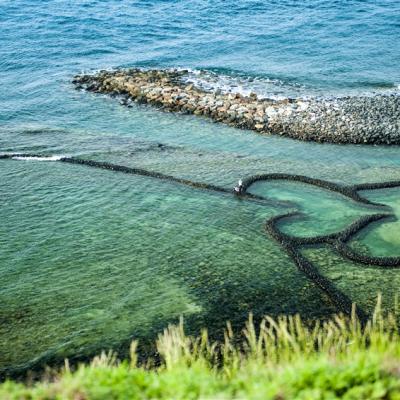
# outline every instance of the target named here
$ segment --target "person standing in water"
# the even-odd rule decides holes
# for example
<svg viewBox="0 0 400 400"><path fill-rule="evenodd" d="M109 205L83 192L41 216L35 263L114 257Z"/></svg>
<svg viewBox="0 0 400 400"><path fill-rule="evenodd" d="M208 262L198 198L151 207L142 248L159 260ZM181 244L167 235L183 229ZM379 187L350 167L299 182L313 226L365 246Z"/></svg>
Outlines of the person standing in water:
<svg viewBox="0 0 400 400"><path fill-rule="evenodd" d="M235 194L239 195L243 193L244 188L243 187L243 183L242 179L239 179L238 184L238 185L234 187L234 190Z"/></svg>

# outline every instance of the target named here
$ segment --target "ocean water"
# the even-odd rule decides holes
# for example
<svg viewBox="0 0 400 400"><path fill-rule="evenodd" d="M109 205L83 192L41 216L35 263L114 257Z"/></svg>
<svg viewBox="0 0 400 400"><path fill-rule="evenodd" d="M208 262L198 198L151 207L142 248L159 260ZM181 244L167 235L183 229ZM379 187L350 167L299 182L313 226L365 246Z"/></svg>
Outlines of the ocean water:
<svg viewBox="0 0 400 400"><path fill-rule="evenodd" d="M214 123L202 118L167 113L144 106L122 107L116 99L75 91L70 81L76 73L117 67L190 68L192 80L206 88L222 87L246 93L251 90L270 97L303 96L341 96L400 92L400 2L388 0L344 1L184 1L0 1L0 153L33 153L40 157L0 160L0 374L61 362L64 357L83 359L109 348L124 354L132 337L148 344L163 328L183 315L190 333L207 325L215 337L221 334L227 320L240 328L251 311L258 319L266 314L301 313L304 318L324 317L336 311L328 296L299 272L290 257L264 232L265 219L295 210L302 212L304 217L281 224L284 232L301 237L334 233L361 216L376 212L376 208L360 205L340 195L305 184L284 182L258 183L251 190L269 198L268 202L251 202L221 194L154 179L58 162L61 156L73 156L144 169L230 188L241 178L260 173L280 172L301 174L344 184L400 180L400 153L398 147L315 144L264 136ZM383 291L388 308L399 289L400 277L398 270L383 271L344 260L327 246L302 251L335 286L365 309L370 311L378 291ZM352 239L351 246L373 256L400 256L400 226L395 220L366 228ZM364 193L368 198L388 205L397 217L400 209L398 189L385 189Z"/></svg>

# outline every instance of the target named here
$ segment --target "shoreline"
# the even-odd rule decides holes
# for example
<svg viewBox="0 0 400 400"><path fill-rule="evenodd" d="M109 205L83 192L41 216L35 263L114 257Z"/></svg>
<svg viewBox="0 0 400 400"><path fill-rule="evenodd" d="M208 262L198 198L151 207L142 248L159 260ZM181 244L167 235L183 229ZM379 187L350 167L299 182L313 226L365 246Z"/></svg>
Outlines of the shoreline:
<svg viewBox="0 0 400 400"><path fill-rule="evenodd" d="M113 71L103 71L93 74L84 74L75 76L72 82L79 89L121 97L121 104L129 106L133 102L148 104L166 111L197 115L207 117L216 122L220 122L237 128L252 130L268 135L272 134L306 141L325 142L341 144L377 144L396 145L400 144L400 96L394 95L357 96L332 99L311 98L307 99L297 98L280 100L260 98L253 92L248 96L237 93L225 93L218 90L213 92L207 91L183 80L188 70L161 70L120 69Z"/></svg>

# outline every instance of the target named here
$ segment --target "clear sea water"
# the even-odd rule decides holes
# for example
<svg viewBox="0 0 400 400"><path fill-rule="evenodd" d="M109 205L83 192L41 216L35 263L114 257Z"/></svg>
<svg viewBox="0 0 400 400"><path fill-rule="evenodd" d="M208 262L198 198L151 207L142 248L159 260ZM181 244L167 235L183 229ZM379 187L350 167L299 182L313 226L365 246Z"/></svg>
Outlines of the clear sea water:
<svg viewBox="0 0 400 400"><path fill-rule="evenodd" d="M123 107L114 99L75 91L71 83L72 76L83 71L134 66L149 68L177 67L193 69L193 78L208 86L229 86L236 91L255 90L269 96L334 96L398 92L400 83L400 2L391 0L339 1L141 1L0 1L0 153L32 153L75 156L133 166L231 188L238 179L255 173L278 172L298 173L346 184L400 179L400 153L398 147L322 145L259 135L210 122L202 118L164 113L145 106ZM123 353L132 337L150 342L160 330L183 314L188 331L194 332L206 325L217 337L228 319L239 328L250 311L256 315L300 312L304 318L325 316L335 311L328 298L296 269L294 263L263 230L265 219L296 208L308 217L283 225L282 230L301 236L329 233L341 229L357 217L374 211L336 194L301 184L281 182L259 184L253 189L274 200L269 205L240 201L231 196L208 192L158 180L56 162L0 160L0 371L29 367L45 361L57 363L65 357L85 358L111 348ZM377 291L383 291L388 306L398 291L400 280L398 270L377 270L344 260L327 247L303 251L337 287L369 311L373 305ZM351 245L369 254L380 256L400 255L400 225L395 221L372 227L356 237ZM399 188L365 193L369 198L389 205L400 216Z"/></svg>

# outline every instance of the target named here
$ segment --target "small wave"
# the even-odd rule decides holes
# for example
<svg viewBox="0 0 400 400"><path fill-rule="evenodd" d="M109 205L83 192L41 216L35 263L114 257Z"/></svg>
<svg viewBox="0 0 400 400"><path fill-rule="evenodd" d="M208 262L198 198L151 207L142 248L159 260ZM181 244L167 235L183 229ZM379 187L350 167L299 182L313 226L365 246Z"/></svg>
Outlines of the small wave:
<svg viewBox="0 0 400 400"><path fill-rule="evenodd" d="M278 100L289 97L303 97L306 88L302 85L293 83L285 82L279 79L269 78L262 76L246 76L238 74L228 75L230 74L217 73L210 70L198 70L186 69L187 73L181 79L186 83L191 83L200 88L206 91L220 91L224 93L239 93L246 96L253 92L257 94L259 98L273 98Z"/></svg>
<svg viewBox="0 0 400 400"><path fill-rule="evenodd" d="M10 157L14 160L31 161L58 161L65 157L64 155L43 156L21 156L15 155L17 156Z"/></svg>
<svg viewBox="0 0 400 400"><path fill-rule="evenodd" d="M48 126L36 124L21 124L15 126L5 127L1 127L1 132L4 132L8 134L23 135L30 135L51 134L66 134L70 132L70 130L62 128Z"/></svg>
<svg viewBox="0 0 400 400"><path fill-rule="evenodd" d="M17 131L19 134L24 135L30 135L49 134L63 134L69 131L64 129L50 128L44 127L42 128L32 128L24 129Z"/></svg>
<svg viewBox="0 0 400 400"><path fill-rule="evenodd" d="M400 87L399 83L377 82L349 82L335 89L324 87L319 88L310 86L289 80L285 80L277 78L263 76L247 76L238 72L226 73L218 71L198 69L184 69L185 74L181 78L183 82L190 83L203 90L212 92L219 91L222 93L238 93L248 97L252 93L256 93L259 99L267 99L282 100L288 98L300 98L304 99L317 98L339 98L349 96L374 96L378 94L387 95L399 95Z"/></svg>
<svg viewBox="0 0 400 400"><path fill-rule="evenodd" d="M257 75L253 74L249 75L244 72L222 68L199 69L180 67L170 67L161 70L173 73L178 71L179 75L178 80L184 84L192 84L196 87L204 91L209 92L229 94L240 94L244 96L248 96L252 93L256 94L259 99L279 100L292 99L302 99L306 100L315 99L330 99L341 98L350 96L359 97L369 97L379 95L400 95L400 85L396 83L360 81L356 82L346 82L334 87L328 82L321 86L301 83L287 77L269 76L262 74ZM95 75L101 72L116 72L119 68L107 68L99 70L92 70L86 75ZM148 67L138 66L124 67L127 69L146 71L157 69L153 65Z"/></svg>

